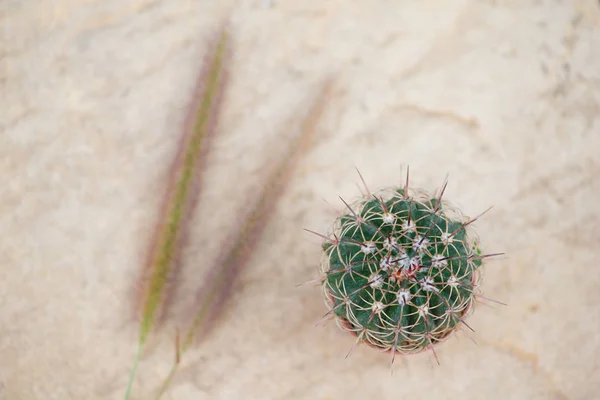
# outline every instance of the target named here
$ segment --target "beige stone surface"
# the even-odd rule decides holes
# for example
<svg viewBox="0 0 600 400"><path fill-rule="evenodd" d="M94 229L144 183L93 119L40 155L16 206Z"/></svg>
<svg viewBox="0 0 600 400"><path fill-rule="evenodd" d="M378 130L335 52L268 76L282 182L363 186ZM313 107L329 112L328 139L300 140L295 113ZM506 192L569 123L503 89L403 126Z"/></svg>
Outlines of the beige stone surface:
<svg viewBox="0 0 600 400"><path fill-rule="evenodd" d="M600 4L591 0L390 1L292 0L284 1L2 0L0 180L0 399L121 399L136 350L137 326L130 315L134 278L142 263L164 181L211 29L230 11L236 45L220 136L213 150L185 264L186 281L179 304L193 304L193 290L263 178L325 76L335 74L337 89L318 128L319 142L306 157L234 290L227 312L210 337L188 354L167 399L595 399L600 397L600 89ZM302 228L327 232L340 205L338 195L350 200L360 194L357 166L372 189L399 183L405 165L410 165L413 185L435 190L449 172L447 198L473 217L492 204L494 208L476 224L486 252L507 252L507 257L487 263L483 288L485 295L509 305L480 305L469 321L476 334L462 333L437 348L439 367L430 353L397 359L391 376L388 356L360 346L348 359L344 357L354 341L331 323L314 327L326 310L318 287L296 285L317 277L320 241ZM173 362L173 331L185 315L178 315L159 332L140 367L133 398L148 399Z"/></svg>

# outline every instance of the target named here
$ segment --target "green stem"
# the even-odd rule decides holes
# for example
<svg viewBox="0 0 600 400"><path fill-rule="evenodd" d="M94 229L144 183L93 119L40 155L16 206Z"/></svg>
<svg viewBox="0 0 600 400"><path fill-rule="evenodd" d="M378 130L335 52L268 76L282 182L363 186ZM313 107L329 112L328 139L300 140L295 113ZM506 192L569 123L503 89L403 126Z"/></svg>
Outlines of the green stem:
<svg viewBox="0 0 600 400"><path fill-rule="evenodd" d="M124 399L124 400L128 400L129 399L134 378L138 367L139 361L141 357L143 347L143 343L141 342L140 341L137 352L132 369L127 387L126 393Z"/></svg>
<svg viewBox="0 0 600 400"><path fill-rule="evenodd" d="M169 374L165 380L164 381L158 394L156 398L158 400L160 400L168 388L172 380L179 365L178 363L173 365Z"/></svg>

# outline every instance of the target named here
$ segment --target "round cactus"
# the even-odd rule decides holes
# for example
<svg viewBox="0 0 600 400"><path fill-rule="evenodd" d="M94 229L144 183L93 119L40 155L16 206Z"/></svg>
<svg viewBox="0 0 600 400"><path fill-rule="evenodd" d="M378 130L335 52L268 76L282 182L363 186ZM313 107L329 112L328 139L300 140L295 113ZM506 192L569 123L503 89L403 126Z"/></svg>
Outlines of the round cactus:
<svg viewBox="0 0 600 400"><path fill-rule="evenodd" d="M446 184L435 197L422 192L409 191L406 187L384 190L374 195L367 195L351 205L346 204L348 211L336 220L333 236L323 244L324 254L322 265L324 294L329 311L326 315L334 315L340 327L357 336L357 343L364 342L376 348L395 353L415 353L431 347L446 338L462 324L468 327L464 320L474 304L480 279L479 269L485 256L481 255L478 240L469 226L476 218L469 221L442 199Z"/></svg>

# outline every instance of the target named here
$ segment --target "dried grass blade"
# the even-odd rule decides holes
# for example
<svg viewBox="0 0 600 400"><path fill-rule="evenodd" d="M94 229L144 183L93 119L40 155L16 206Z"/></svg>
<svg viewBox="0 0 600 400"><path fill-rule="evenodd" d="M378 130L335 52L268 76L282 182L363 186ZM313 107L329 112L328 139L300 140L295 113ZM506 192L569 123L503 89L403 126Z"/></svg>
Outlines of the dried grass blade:
<svg viewBox="0 0 600 400"><path fill-rule="evenodd" d="M140 303L142 321L140 327L139 348L125 398L129 397L133 380L142 350L155 323L160 310L166 308L167 300L166 286L168 281L174 274L178 257L185 237L187 233L189 217L193 209L199 188L198 178L201 167L209 147L209 140L215 133L215 127L226 78L226 64L229 48L229 36L224 26L210 55L206 60L198 84L191 110L171 173L170 180L161 215L150 248L149 256L144 273Z"/></svg>
<svg viewBox="0 0 600 400"><path fill-rule="evenodd" d="M316 127L331 93L333 82L329 79L325 83L298 130L296 135L288 146L288 150L283 156L280 162L273 171L266 183L254 206L247 216L242 226L234 235L234 240L227 240L228 245L208 273L204 281L204 286L200 292L198 299L199 309L187 333L179 351L180 358L191 345L198 334L201 326L206 323L205 332L211 328L210 324L216 320L225 303L226 298L239 272L247 263L250 254L248 250L258 242L279 199L283 193L302 155L306 153L313 141ZM164 394L173 378L179 363L175 363L160 389L157 400Z"/></svg>

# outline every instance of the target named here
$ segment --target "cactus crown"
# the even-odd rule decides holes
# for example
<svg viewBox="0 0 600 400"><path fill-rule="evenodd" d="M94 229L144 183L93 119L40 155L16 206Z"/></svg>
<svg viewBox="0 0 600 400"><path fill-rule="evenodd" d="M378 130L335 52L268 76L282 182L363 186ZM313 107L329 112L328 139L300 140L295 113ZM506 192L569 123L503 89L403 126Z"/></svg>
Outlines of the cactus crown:
<svg viewBox="0 0 600 400"><path fill-rule="evenodd" d="M324 293L330 314L334 314L340 327L355 334L358 342L365 342L376 348L395 353L413 353L421 351L448 337L464 319L474 303L478 281L478 270L483 262L477 239L467 230L470 223L446 203L441 201L445 185L436 199L424 193L409 193L406 188L384 190L374 196L364 197L348 208L348 212L337 219L333 239L322 245L325 252L322 265Z"/></svg>

